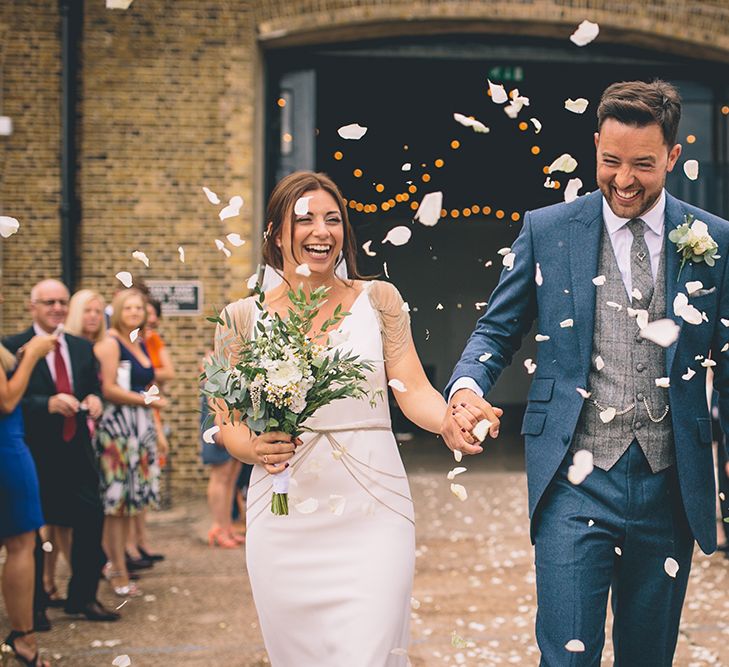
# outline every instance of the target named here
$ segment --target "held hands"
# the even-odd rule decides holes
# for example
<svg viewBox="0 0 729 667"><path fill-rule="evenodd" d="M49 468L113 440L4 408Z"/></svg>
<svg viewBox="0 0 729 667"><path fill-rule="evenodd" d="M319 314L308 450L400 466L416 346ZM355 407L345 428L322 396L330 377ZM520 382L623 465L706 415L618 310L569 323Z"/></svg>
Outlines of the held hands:
<svg viewBox="0 0 729 667"><path fill-rule="evenodd" d="M72 395L64 393L58 393L58 394L51 396L48 401L48 411L52 414L59 414L65 417L71 417L77 414L80 407L80 403L76 397Z"/></svg>
<svg viewBox="0 0 729 667"><path fill-rule="evenodd" d="M288 467L288 460L292 458L297 446L303 444L299 437L293 438L288 434L281 432L269 432L258 435L253 438L253 448L260 465L262 465L269 474L278 474Z"/></svg>
<svg viewBox="0 0 729 667"><path fill-rule="evenodd" d="M80 406L88 410L89 415L93 420L97 420L101 415L103 411L103 404L99 397L93 394L90 394L84 398Z"/></svg>
<svg viewBox="0 0 729 667"><path fill-rule="evenodd" d="M452 396L441 427L441 434L450 450L457 450L470 455L481 453L484 449L480 445L478 440L472 433L473 428L484 418L492 422L488 432L493 439L499 435L500 419L504 410L493 406L475 393L469 389L461 389Z"/></svg>

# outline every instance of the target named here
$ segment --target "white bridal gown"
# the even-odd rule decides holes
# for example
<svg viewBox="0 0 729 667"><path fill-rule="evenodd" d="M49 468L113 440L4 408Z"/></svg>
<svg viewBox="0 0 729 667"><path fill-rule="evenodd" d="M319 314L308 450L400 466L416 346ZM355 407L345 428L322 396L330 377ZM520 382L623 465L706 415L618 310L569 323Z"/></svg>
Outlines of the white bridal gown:
<svg viewBox="0 0 729 667"><path fill-rule="evenodd" d="M320 409L305 425L314 432L305 432L291 463L288 517L271 514L272 477L260 466L254 466L248 494L246 557L253 594L266 646L273 667L404 667L407 663L408 636L415 547L414 514L408 483L392 430L387 397L387 378L382 360L398 359L411 339L409 317L398 292L389 282L374 281L356 284L363 289L338 328L348 337L341 347L352 350L364 360L379 360L370 378L372 388L384 391L373 408L366 399L344 398ZM252 297L231 304L227 311L235 318L238 330L252 333L258 312ZM221 326L216 333L216 350L225 348L235 355L235 345L229 330Z"/></svg>

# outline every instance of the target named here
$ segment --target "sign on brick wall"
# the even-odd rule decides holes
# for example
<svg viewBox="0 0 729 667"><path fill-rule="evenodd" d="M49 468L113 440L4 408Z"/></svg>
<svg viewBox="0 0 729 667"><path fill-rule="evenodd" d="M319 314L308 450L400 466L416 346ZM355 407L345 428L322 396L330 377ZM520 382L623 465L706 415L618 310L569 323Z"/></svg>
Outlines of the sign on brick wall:
<svg viewBox="0 0 729 667"><path fill-rule="evenodd" d="M180 280L178 281L146 281L151 296L161 303L162 312L165 316L184 315L200 315L202 311L202 281L190 281Z"/></svg>

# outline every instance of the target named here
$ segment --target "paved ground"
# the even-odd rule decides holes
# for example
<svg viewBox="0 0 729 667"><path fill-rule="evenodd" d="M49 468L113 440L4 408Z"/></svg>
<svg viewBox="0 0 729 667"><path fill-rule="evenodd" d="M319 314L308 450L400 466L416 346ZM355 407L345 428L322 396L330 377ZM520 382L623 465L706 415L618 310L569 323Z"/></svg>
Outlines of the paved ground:
<svg viewBox="0 0 729 667"><path fill-rule="evenodd" d="M450 493L445 474L453 462L450 457L436 456L412 461L409 469L418 518L418 557L414 592L411 657L413 667L444 665L536 665L539 660L532 630L536 611L532 551L528 540L524 476L517 472L487 472L480 463L458 478L469 490L469 498L463 504ZM203 500L177 498L173 509L153 516L156 546L169 556L141 581L146 596L131 600L122 606L123 620L114 624L94 624L67 618L61 611L50 610L54 630L39 637L55 664L82 667L110 665L118 655L128 654L133 667L228 665L254 667L268 664L247 582L243 551L210 550L202 540L207 525ZM696 553L675 665L686 667L729 665L729 562L717 555L710 558ZM103 581L99 594L105 603L117 606L120 602ZM452 645L454 631L466 645L461 648ZM0 607L0 629L5 633L6 621ZM603 665L612 664L609 643ZM501 468L515 467L519 463L509 460Z"/></svg>

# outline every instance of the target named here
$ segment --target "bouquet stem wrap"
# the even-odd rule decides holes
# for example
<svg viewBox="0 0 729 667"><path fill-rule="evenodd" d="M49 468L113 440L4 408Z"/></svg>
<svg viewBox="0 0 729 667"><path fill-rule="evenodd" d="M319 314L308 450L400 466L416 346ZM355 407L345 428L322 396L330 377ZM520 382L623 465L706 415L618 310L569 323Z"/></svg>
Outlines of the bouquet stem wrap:
<svg viewBox="0 0 729 667"><path fill-rule="evenodd" d="M273 475L273 489L271 505L271 512L275 515L289 515L288 502L288 494L290 478L290 468L286 468L283 472Z"/></svg>

